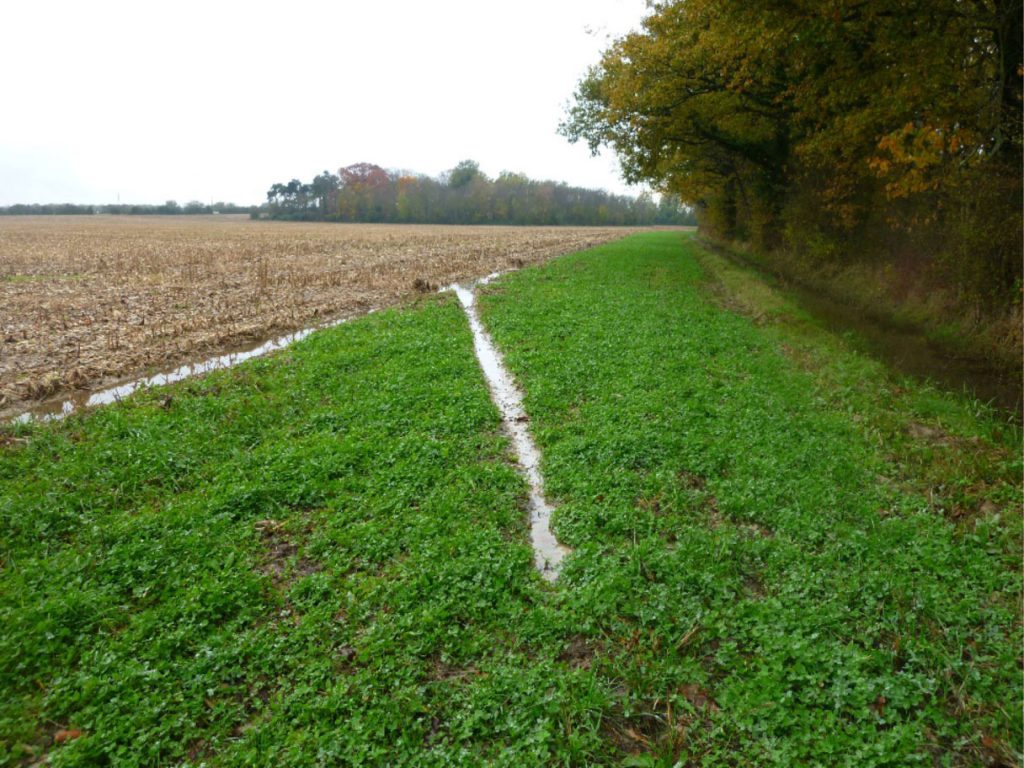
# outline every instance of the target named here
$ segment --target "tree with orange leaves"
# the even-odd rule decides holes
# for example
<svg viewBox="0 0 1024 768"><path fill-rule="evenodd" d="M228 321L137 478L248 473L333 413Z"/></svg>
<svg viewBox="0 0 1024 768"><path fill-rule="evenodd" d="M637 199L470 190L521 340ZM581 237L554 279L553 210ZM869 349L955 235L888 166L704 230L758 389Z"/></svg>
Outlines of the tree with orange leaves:
<svg viewBox="0 0 1024 768"><path fill-rule="evenodd" d="M641 29L615 42L581 83L561 131L571 140L615 149L628 180L645 180L700 206L704 231L723 238L749 240L760 246L807 249L813 239L829 257L850 257L848 243L870 236L900 248L947 248L934 257L965 290L1014 298L1021 276L1022 30L1019 0L700 0L655 2Z"/></svg>

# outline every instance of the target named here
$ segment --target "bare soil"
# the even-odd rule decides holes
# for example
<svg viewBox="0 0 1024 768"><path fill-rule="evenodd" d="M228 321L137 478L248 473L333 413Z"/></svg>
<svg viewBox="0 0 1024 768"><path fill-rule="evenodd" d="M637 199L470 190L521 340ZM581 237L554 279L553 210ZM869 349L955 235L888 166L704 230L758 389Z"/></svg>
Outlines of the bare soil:
<svg viewBox="0 0 1024 768"><path fill-rule="evenodd" d="M59 392L103 385L324 321L398 303L442 285L526 265L623 237L632 230L617 228L466 227L267 222L232 216L148 217L79 216L55 217L0 217L0 413L14 413Z"/></svg>

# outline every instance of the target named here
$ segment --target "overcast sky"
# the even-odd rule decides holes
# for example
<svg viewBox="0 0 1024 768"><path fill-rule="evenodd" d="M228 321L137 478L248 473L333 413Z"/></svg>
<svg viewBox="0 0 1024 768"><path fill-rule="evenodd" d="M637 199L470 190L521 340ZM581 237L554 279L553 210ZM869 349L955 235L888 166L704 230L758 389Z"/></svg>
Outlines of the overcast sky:
<svg viewBox="0 0 1024 768"><path fill-rule="evenodd" d="M576 83L610 41L640 24L645 0L521 0L499 3L470 0L327 2L109 2L69 2L7 3L0 32L0 63L4 84L0 92L0 206L17 202L144 203L224 200L244 204L262 202L269 185L363 161L435 175L466 159L475 159L489 176L505 170L618 192L638 192L623 185L611 154L592 159L585 145L571 145L555 131Z"/></svg>

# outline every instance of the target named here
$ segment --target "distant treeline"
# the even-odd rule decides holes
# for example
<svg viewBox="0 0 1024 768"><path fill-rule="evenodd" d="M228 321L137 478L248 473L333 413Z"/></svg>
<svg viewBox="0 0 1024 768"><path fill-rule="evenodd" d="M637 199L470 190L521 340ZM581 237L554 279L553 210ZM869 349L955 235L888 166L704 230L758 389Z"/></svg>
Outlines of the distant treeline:
<svg viewBox="0 0 1024 768"><path fill-rule="evenodd" d="M479 170L477 162L465 160L438 178L405 172L389 171L367 162L344 167L336 174L325 171L306 184L295 178L286 184L275 183L267 193L267 203L259 213L276 219L400 223L546 225L695 225L694 211L680 204L679 198L666 194L657 203L649 193L633 197L571 186L553 181L536 181L520 174L504 172L492 180Z"/></svg>
<svg viewBox="0 0 1024 768"><path fill-rule="evenodd" d="M0 208L0 215L89 215L98 214L121 215L193 215L217 213L224 214L250 214L256 206L240 206L233 203L218 202L211 204L206 204L199 201L190 201L183 206L171 200L161 205L129 204L85 205L66 203L52 204L17 204Z"/></svg>

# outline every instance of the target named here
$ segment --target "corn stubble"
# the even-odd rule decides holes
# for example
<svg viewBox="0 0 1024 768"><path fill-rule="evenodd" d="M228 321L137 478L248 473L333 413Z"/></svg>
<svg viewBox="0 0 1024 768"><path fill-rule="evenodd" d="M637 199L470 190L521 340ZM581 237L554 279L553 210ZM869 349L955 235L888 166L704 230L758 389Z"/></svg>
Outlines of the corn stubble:
<svg viewBox="0 0 1024 768"><path fill-rule="evenodd" d="M0 217L0 412L11 412L64 390L89 387L228 350L256 340L399 302L439 286L496 271L524 266L622 237L629 230L605 228L466 227L255 222L242 217L38 217Z"/></svg>

